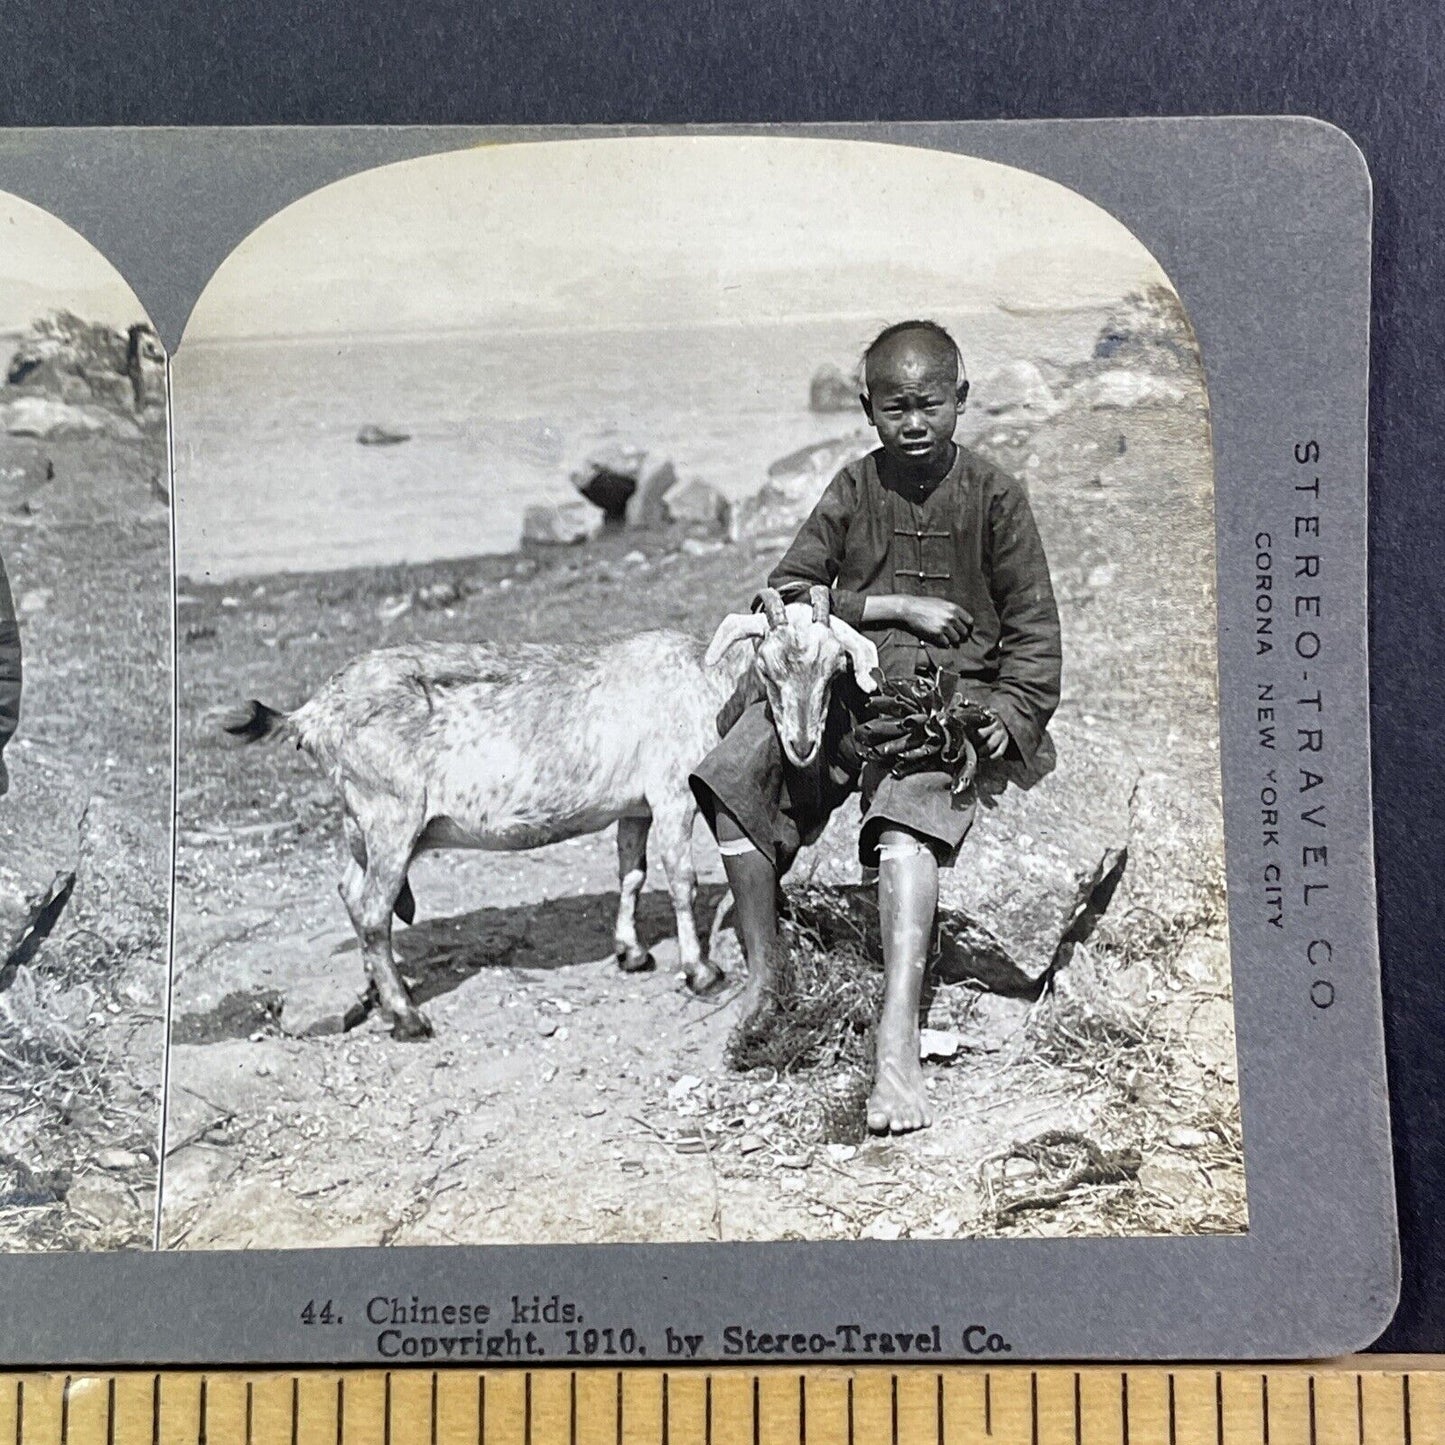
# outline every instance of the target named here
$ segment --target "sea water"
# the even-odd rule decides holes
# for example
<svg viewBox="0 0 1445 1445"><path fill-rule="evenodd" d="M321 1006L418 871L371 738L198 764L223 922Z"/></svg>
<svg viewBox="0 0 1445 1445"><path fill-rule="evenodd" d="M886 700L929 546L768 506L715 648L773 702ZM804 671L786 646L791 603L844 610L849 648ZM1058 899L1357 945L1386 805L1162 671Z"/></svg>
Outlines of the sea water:
<svg viewBox="0 0 1445 1445"><path fill-rule="evenodd" d="M289 338L235 342L187 340L172 362L179 572L196 580L220 581L257 574L437 560L513 549L527 504L574 498L569 476L592 452L612 444L637 447L736 498L757 490L775 459L811 443L847 434L866 424L860 412L814 415L807 406L810 376L825 362L850 369L879 322L872 317L685 328ZM987 374L1013 360L1068 362L1088 354L1101 319L1098 311L1012 315L1001 311L941 318L957 335L975 381L974 407L987 406ZM356 434L368 424L410 436L389 446L360 446Z"/></svg>

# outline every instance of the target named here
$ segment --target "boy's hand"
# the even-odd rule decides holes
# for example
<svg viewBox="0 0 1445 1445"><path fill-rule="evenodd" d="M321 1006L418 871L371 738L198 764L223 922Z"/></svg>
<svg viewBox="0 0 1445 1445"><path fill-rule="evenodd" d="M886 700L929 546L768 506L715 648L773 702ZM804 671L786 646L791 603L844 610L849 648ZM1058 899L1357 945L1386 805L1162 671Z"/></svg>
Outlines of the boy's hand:
<svg viewBox="0 0 1445 1445"><path fill-rule="evenodd" d="M996 718L991 718L978 728L980 740L988 757L995 760L1001 758L1007 750L1010 741L1008 732L1003 723Z"/></svg>
<svg viewBox="0 0 1445 1445"><path fill-rule="evenodd" d="M898 619L902 625L927 640L952 646L965 642L973 632L973 617L963 608L950 600L928 597L899 596L895 599L898 606Z"/></svg>

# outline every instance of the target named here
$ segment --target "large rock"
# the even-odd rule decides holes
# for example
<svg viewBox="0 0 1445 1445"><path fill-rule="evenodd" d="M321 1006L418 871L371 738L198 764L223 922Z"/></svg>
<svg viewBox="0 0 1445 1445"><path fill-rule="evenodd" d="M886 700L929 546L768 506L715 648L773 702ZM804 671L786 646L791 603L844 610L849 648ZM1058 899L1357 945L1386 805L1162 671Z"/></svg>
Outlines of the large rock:
<svg viewBox="0 0 1445 1445"><path fill-rule="evenodd" d="M47 440L61 435L100 434L128 438L140 436L140 430L133 419L95 405L73 404L56 397L41 395L19 395L0 403L0 424L9 435Z"/></svg>
<svg viewBox="0 0 1445 1445"><path fill-rule="evenodd" d="M1029 360L1019 360L1007 364L989 376L978 388L979 400L988 416L1002 417L1024 412L1029 418L1041 418L1053 415L1060 409L1061 404L1047 383L1039 367Z"/></svg>
<svg viewBox="0 0 1445 1445"><path fill-rule="evenodd" d="M862 389L857 377L848 375L837 365L829 363L818 368L811 378L809 392L809 410L816 413L847 412L859 406L859 396Z"/></svg>
<svg viewBox="0 0 1445 1445"><path fill-rule="evenodd" d="M1126 862L1130 836L1131 801L1140 770L1117 738L1105 729L1070 719L1057 719L1030 770L1013 763L981 774L976 821L954 867L940 872L940 978L972 979L997 992L1034 993L1066 945L1086 933L1108 898ZM835 887L846 893L849 910L876 933L876 886L864 876L857 854L858 812L851 802L839 810L816 845L801 852L788 881Z"/></svg>
<svg viewBox="0 0 1445 1445"><path fill-rule="evenodd" d="M587 541L598 532L603 523L601 514L589 503L579 502L536 504L527 507L523 515L522 542L537 545L577 545Z"/></svg>
<svg viewBox="0 0 1445 1445"><path fill-rule="evenodd" d="M626 504L626 522L628 527L646 530L656 530L667 522L665 499L678 482L677 471L670 460L665 460L648 468L643 472L635 492Z"/></svg>
<svg viewBox="0 0 1445 1445"><path fill-rule="evenodd" d="M866 455L878 446L876 435L870 430L859 431L801 448L773 462L767 471L767 486L783 495L800 498L807 496L810 507L831 479L846 465Z"/></svg>
<svg viewBox="0 0 1445 1445"><path fill-rule="evenodd" d="M1178 296L1169 287L1153 285L1125 297L1113 309L1096 337L1092 359L1112 366L1196 376L1200 368L1198 347Z"/></svg>
<svg viewBox="0 0 1445 1445"><path fill-rule="evenodd" d="M877 438L871 431L861 431L799 449L770 464L765 486L734 509L730 531L733 541L750 540L758 543L773 540L790 541L831 480L845 466L865 456L877 446Z"/></svg>
<svg viewBox="0 0 1445 1445"><path fill-rule="evenodd" d="M1175 405L1188 399L1188 391L1179 381L1149 372L1111 368L1093 376L1082 379L1071 389L1070 400L1096 410L1124 409L1147 404Z"/></svg>
<svg viewBox="0 0 1445 1445"><path fill-rule="evenodd" d="M625 520L629 501L638 490L646 458L645 449L618 444L591 454L571 476L572 484L581 495L601 510L607 523L620 526Z"/></svg>
<svg viewBox="0 0 1445 1445"><path fill-rule="evenodd" d="M666 514L677 526L702 527L726 532L729 528L732 511L731 505L721 492L710 484L698 478L668 490L663 503Z"/></svg>

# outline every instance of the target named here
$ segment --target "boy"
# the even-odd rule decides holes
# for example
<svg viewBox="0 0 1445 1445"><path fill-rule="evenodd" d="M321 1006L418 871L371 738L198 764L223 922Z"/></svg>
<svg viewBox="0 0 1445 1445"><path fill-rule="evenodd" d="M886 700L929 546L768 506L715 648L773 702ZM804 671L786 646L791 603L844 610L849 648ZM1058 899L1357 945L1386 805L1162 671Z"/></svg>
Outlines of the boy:
<svg viewBox="0 0 1445 1445"><path fill-rule="evenodd" d="M980 759L1032 759L1059 698L1060 632L1048 566L1022 485L953 442L969 389L958 347L941 325L908 320L883 330L865 353L863 407L881 447L837 475L768 579L788 602L804 598L814 583L832 588L832 611L875 641L886 679L907 679L937 666L962 699L982 705L988 720L979 728ZM919 1055L919 1010L938 897L938 866L950 866L974 818L973 792L954 798L944 765L895 777L878 758L876 744L890 724L877 719L849 732L866 713L866 701L840 677L822 756L805 774L787 765L763 700L739 695L719 720L722 739L692 776L693 789L718 842L735 900L739 933L749 969L743 1027L766 1028L777 925L777 884L801 845L816 839L834 808L857 787L863 793L859 853L864 865L877 868L885 985L867 1122L875 1133L903 1133L931 1124Z"/></svg>
<svg viewBox="0 0 1445 1445"><path fill-rule="evenodd" d="M0 797L8 791L9 784L8 773L3 758L4 747L13 735L18 724L21 692L21 644L11 594L3 565L0 561Z"/></svg>

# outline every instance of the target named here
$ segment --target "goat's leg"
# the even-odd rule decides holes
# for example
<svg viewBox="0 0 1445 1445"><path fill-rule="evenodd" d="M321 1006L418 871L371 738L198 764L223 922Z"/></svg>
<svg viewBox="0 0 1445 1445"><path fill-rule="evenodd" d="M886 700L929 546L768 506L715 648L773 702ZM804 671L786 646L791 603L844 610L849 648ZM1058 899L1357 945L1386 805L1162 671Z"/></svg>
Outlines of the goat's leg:
<svg viewBox="0 0 1445 1445"><path fill-rule="evenodd" d="M703 958L695 920L696 876L692 852L692 834L698 811L689 791L685 798L671 799L653 806L654 823L666 872L676 921L680 964L689 988L699 995L710 993L722 979L721 969Z"/></svg>
<svg viewBox="0 0 1445 1445"><path fill-rule="evenodd" d="M343 830L351 857L339 889L349 914L359 907L360 895L367 859L364 837L359 822L348 812L343 815ZM395 913L404 923L413 924L415 917L415 899L408 880L404 875L394 908Z"/></svg>
<svg viewBox="0 0 1445 1445"><path fill-rule="evenodd" d="M367 856L363 832L356 818L348 811L343 814L343 832L350 856L342 879L338 885L338 891L360 940L362 928L357 921L360 915L366 870ZM363 953L367 982L374 991L375 986L371 976L370 959Z"/></svg>
<svg viewBox="0 0 1445 1445"><path fill-rule="evenodd" d="M392 917L422 823L422 810L393 799L370 799L357 820L364 844L366 862L359 889L349 892L343 884L343 895L359 938L366 968L396 1038L409 1040L430 1037L431 1027L412 1002L398 972L391 946Z"/></svg>
<svg viewBox="0 0 1445 1445"><path fill-rule="evenodd" d="M645 883L647 863L647 842L651 824L651 817L621 817L617 825L617 844L620 886L619 906L614 934L615 955L619 967L625 972L649 971L655 965L651 954L639 944L635 923L637 899Z"/></svg>

